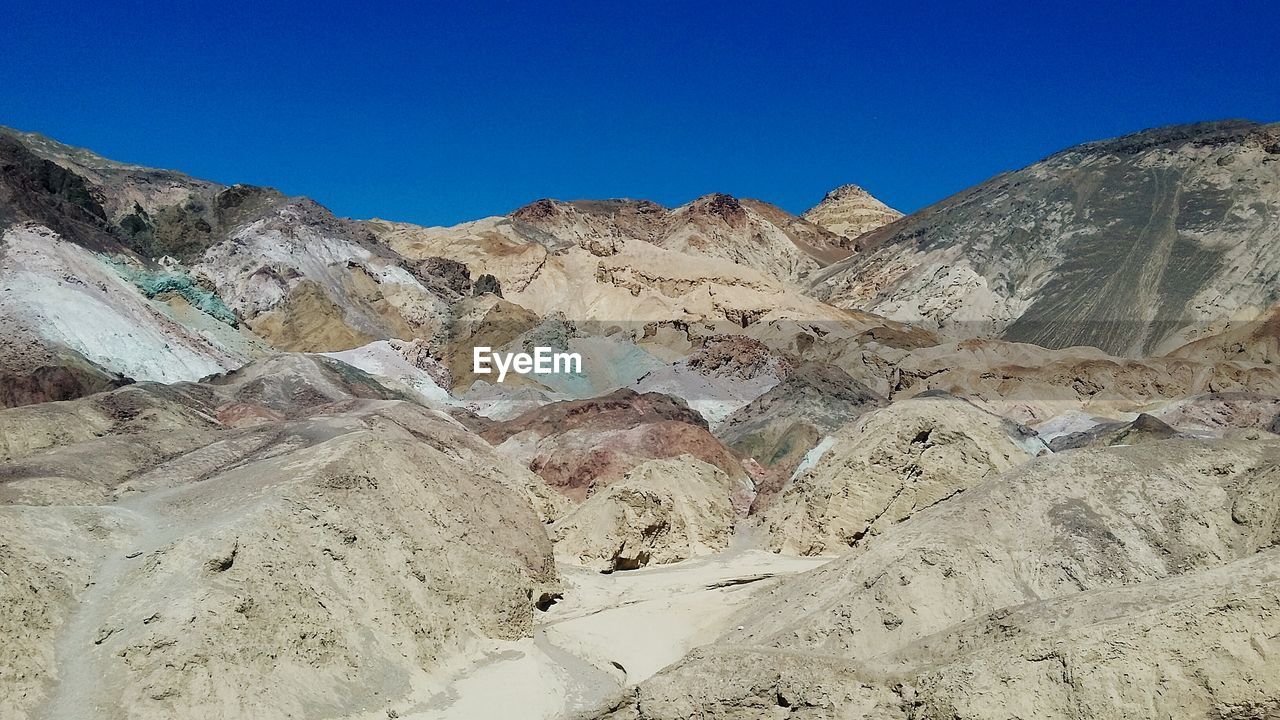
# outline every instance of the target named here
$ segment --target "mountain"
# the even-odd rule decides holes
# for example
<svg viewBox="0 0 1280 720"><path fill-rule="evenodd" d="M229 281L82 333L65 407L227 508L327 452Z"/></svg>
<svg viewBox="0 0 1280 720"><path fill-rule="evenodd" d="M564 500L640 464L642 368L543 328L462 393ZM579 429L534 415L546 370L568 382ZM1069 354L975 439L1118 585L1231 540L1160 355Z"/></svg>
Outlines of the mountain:
<svg viewBox="0 0 1280 720"><path fill-rule="evenodd" d="M0 130L0 227L7 250L0 265L5 287L3 323L33 349L34 360L13 359L52 368L48 359L79 355L103 370L138 380L189 380L238 367L273 350L342 350L386 338L431 334L445 313L439 283L413 276L420 268L373 244L359 224L339 218L307 198L292 198L267 188L219 185L172 172L122 164L33 134Z"/></svg>
<svg viewBox="0 0 1280 720"><path fill-rule="evenodd" d="M857 185L846 184L829 191L820 203L804 213L802 219L851 240L891 223L902 217L902 213L888 206Z"/></svg>
<svg viewBox="0 0 1280 720"><path fill-rule="evenodd" d="M847 239L765 202L715 192L670 210L649 201L619 200L565 202L543 199L518 209L510 217L531 237L599 241L595 246L598 250L609 245L610 240L632 238L684 254L724 259L745 266L780 281L799 282L819 268L848 256L851 245Z"/></svg>
<svg viewBox="0 0 1280 720"><path fill-rule="evenodd" d="M1203 332L1212 321L1255 319L1280 298L1280 222L1280 124L1227 121L1162 128L1073 147L1018 171L1004 174L860 238L865 251L821 271L810 282L814 295L842 307L856 307L899 320L926 323L956 337L993 336L1055 348L1087 344L1114 354L1141 355L1168 351Z"/></svg>
<svg viewBox="0 0 1280 720"><path fill-rule="evenodd" d="M836 322L852 317L807 297L794 285L822 267L848 255L848 241L764 203L713 194L671 211L648 201L617 200L565 202L541 199L506 216L488 218L447 228L429 228L376 220L365 225L390 250L412 260L440 255L465 264L476 274L490 274L499 280L505 297L540 314L562 312L571 320L713 324L727 322L742 327L775 312Z"/></svg>
<svg viewBox="0 0 1280 720"><path fill-rule="evenodd" d="M341 218L309 198L122 163L30 133L0 129L0 512L0 717L172 717L419 718L952 718L1269 717L1277 706L1277 480L1280 476L1280 336L1274 285L1276 127L1234 122L1162 129L1074 148L902 219L853 185L838 189L802 218L760 201L713 193L671 209L644 200L538 200L505 215L444 227ZM498 378L472 366L475 346L513 354L544 347L582 355L580 370Z"/></svg>

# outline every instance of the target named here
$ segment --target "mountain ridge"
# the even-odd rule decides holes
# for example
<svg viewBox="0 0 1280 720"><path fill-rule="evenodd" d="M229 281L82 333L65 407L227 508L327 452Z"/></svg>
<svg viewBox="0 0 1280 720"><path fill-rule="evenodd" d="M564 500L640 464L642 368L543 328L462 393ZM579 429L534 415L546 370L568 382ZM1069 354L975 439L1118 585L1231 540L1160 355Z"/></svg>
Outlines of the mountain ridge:
<svg viewBox="0 0 1280 720"><path fill-rule="evenodd" d="M842 306L856 306L897 319L950 330L953 337L1003 337L1057 348L1088 344L1116 354L1164 352L1196 336L1211 319L1254 317L1276 301L1269 280L1280 266L1273 249L1280 204L1274 189L1280 177L1280 125L1235 121L1167 127L1070 148L1022 169L1000 175L862 237L865 252L818 272L808 287L815 296Z"/></svg>

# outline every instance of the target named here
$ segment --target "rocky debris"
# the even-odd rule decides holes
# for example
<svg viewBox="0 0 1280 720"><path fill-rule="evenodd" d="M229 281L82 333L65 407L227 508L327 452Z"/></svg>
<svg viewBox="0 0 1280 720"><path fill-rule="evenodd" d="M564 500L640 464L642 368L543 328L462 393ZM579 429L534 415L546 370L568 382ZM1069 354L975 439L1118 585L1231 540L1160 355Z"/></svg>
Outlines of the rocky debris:
<svg viewBox="0 0 1280 720"><path fill-rule="evenodd" d="M414 276L427 287L433 291L454 301L472 294L472 282L469 270L465 264L452 259L437 257L427 257L411 265Z"/></svg>
<svg viewBox="0 0 1280 720"><path fill-rule="evenodd" d="M1171 441L1137 446L1086 449L1031 461L885 531L866 548L798 577L752 603L726 635L645 683L606 716L615 720L759 717L763 711L803 709L814 717L858 716L881 718L1028 716L1054 718L1132 715L1265 717L1280 699L1266 678L1275 673L1274 646L1280 555L1275 551L1277 442ZM1230 638L1248 638L1249 651L1223 652Z"/></svg>
<svg viewBox="0 0 1280 720"><path fill-rule="evenodd" d="M1084 447L1103 445L1107 446L1128 445L1157 441L1181 436L1177 430L1153 416L1142 412L1134 420L1127 422L1101 423L1083 431L1071 433L1055 438L1049 442L1049 448L1055 452Z"/></svg>
<svg viewBox="0 0 1280 720"><path fill-rule="evenodd" d="M647 461L633 468L620 480L593 495L549 528L557 557L604 572L670 563L726 550L732 535L736 514L729 500L734 487L725 472L688 455Z"/></svg>
<svg viewBox="0 0 1280 720"><path fill-rule="evenodd" d="M500 282L491 274L482 274L476 281L473 287L473 295L492 294L500 298L502 297L502 291Z"/></svg>
<svg viewBox="0 0 1280 720"><path fill-rule="evenodd" d="M927 396L899 402L868 414L836 434L830 448L805 472L798 474L760 518L770 535L769 546L776 551L805 554L840 553L859 545L925 509L948 500L1035 456L1044 446L1031 431L953 397Z"/></svg>
<svg viewBox="0 0 1280 720"><path fill-rule="evenodd" d="M852 241L871 231L884 226L902 217L902 213L887 206L858 185L846 184L829 191L820 203L804 213L801 217L807 221ZM855 248L851 242L850 249Z"/></svg>
<svg viewBox="0 0 1280 720"><path fill-rule="evenodd" d="M994 336L1056 348L1092 346L1117 355L1158 355L1224 318L1255 317L1275 302L1273 279L1280 266L1275 218L1280 201L1272 189L1280 180L1280 165L1271 151L1280 136L1280 125L1231 121L1164 128L1068 149L1021 170L1002 175L862 237L866 250L813 276L811 290L836 305L869 310L897 320L926 323L957 337Z"/></svg>

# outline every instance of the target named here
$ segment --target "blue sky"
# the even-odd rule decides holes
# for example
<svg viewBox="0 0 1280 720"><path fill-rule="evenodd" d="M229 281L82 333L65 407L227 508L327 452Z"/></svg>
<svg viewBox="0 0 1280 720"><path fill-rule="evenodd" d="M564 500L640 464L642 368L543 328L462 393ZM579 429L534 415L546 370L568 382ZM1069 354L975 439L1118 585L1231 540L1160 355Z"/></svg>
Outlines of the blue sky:
<svg viewBox="0 0 1280 720"><path fill-rule="evenodd" d="M222 182L252 182L315 198L340 214L442 224L505 212L538 198L643 197L673 206L713 190L769 200L797 213L816 202L831 186L854 181L902 210L912 211L1005 170L1018 168L1068 145L1165 124L1232 117L1280 121L1280 52L1274 5L1265 2L871 3L776 2L620 3L453 2L449 3L94 2L70 3L7 0L0 12L0 123L45 134L126 161L172 168Z"/></svg>

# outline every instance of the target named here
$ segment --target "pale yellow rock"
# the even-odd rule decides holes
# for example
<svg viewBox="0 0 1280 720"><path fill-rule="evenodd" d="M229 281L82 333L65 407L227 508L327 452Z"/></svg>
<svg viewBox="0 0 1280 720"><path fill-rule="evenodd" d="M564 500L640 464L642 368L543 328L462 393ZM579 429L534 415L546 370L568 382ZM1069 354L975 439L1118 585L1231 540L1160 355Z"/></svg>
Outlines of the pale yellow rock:
<svg viewBox="0 0 1280 720"><path fill-rule="evenodd" d="M1031 436L1020 437L1017 425L961 400L948 397L924 397L903 401L866 415L837 434L833 445L810 470L795 477L762 520L770 535L770 547L776 551L804 554L838 553L928 507L944 501L994 475L1031 458L1044 446Z"/></svg>
<svg viewBox="0 0 1280 720"><path fill-rule="evenodd" d="M690 720L709 717L737 720L789 716L788 708L804 708L806 718L1008 718L1115 720L1136 717L1272 718L1277 702L1280 573L1277 442L1175 440L1128 447L1078 450L1031 461L877 535L862 552L851 552L752 601L723 637L655 676L605 716L613 720Z"/></svg>
<svg viewBox="0 0 1280 720"><path fill-rule="evenodd" d="M731 483L724 471L687 455L674 458L648 461L636 467L621 480L593 495L575 510L550 527L557 558L603 571L623 570L674 562L726 550L733 531L735 514L730 501Z"/></svg>
<svg viewBox="0 0 1280 720"><path fill-rule="evenodd" d="M851 240L903 217L902 213L888 206L857 185L847 184L830 191L819 204L804 213L801 218Z"/></svg>
<svg viewBox="0 0 1280 720"><path fill-rule="evenodd" d="M101 708L94 716L143 720L164 718L347 717L410 693L430 669L479 638L517 640L532 635L535 604L558 589L545 523L558 502L535 475L507 461L446 415L403 400L362 372L328 359L285 355L211 383L173 386L141 385L77 400L0 412L8 456L0 489L0 684L0 717L66 720L85 717L85 708ZM102 437L50 432L47 428L88 418ZM14 442L20 424L32 429L32 442Z"/></svg>

